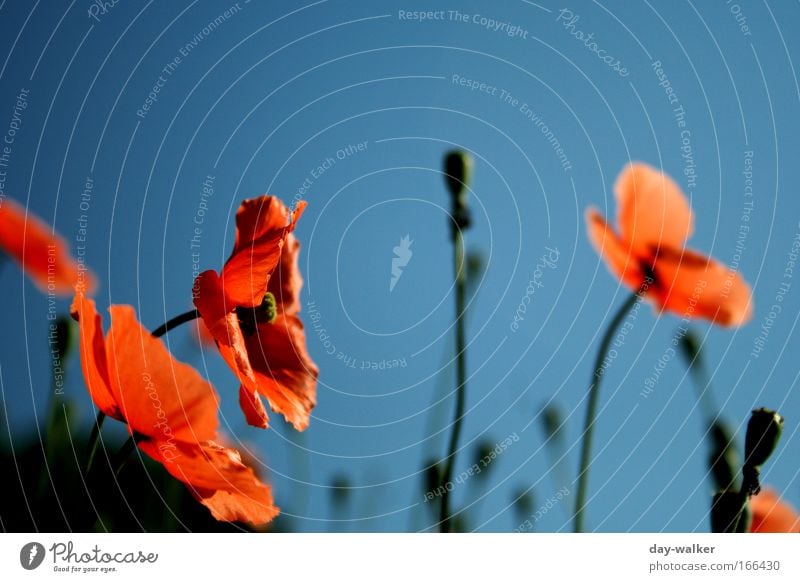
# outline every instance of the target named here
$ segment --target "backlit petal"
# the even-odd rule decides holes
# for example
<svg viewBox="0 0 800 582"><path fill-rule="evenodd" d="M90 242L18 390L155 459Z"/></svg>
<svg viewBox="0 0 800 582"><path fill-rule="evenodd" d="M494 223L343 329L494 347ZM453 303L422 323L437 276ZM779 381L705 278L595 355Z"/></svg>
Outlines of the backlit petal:
<svg viewBox="0 0 800 582"><path fill-rule="evenodd" d="M132 307L124 305L110 307L112 323L106 344L112 392L132 430L151 438L159 440L174 439L187 442L211 439L216 435L218 400L213 387L201 377L194 368L174 359L160 340L152 337L137 321Z"/></svg>
<svg viewBox="0 0 800 582"><path fill-rule="evenodd" d="M91 299L87 299L83 293L76 293L71 308L72 317L79 323L79 339L81 364L86 385L90 395L97 408L105 414L118 420L123 420L122 414L112 393L101 317L97 312L95 302Z"/></svg>
<svg viewBox="0 0 800 582"><path fill-rule="evenodd" d="M750 499L750 507L752 516L751 533L800 533L800 515L787 503L781 500L778 494L770 488L763 488L761 492Z"/></svg>
<svg viewBox="0 0 800 582"><path fill-rule="evenodd" d="M258 525L266 524L279 514L279 509L275 506L270 487L259 480L253 469L244 464L239 453L233 449L223 447L213 442L208 442L192 445L180 443L175 447L156 441L150 441L139 444L142 450L165 467L170 474L186 485L198 501L207 507L215 519L228 522L237 521Z"/></svg>
<svg viewBox="0 0 800 582"><path fill-rule="evenodd" d="M268 399L272 410L281 414L300 431L307 428L311 411L316 403L316 384L319 371L307 352L305 335L302 323L297 316L279 314L274 322L259 325L256 334L246 339L251 363L256 377L256 384L258 392Z"/></svg>
<svg viewBox="0 0 800 582"><path fill-rule="evenodd" d="M645 275L641 267L641 262L648 260L634 255L629 247L622 241L603 217L597 210L591 208L587 211L586 218L589 238L596 251L603 257L612 273L620 279L632 290L637 291L645 280Z"/></svg>
<svg viewBox="0 0 800 582"><path fill-rule="evenodd" d="M63 238L54 233L51 227L29 212L22 206L7 197L0 201L0 249L22 266L25 272L44 293L50 291L59 295L70 295L78 284L84 292L91 293L95 287L95 278L89 270L81 267L69 254L67 245Z"/></svg>
<svg viewBox="0 0 800 582"><path fill-rule="evenodd" d="M619 176L615 185L615 192L618 209L617 223L622 240L627 243L639 254L647 253L656 248L664 247L681 248L692 234L693 228L693 214L688 201L679 187L669 176L645 164L633 162Z"/></svg>
<svg viewBox="0 0 800 582"><path fill-rule="evenodd" d="M739 326L747 322L752 314L752 302L750 288L741 276L717 261L692 251L677 251L662 249L657 258L655 270L657 285L654 290L658 304L665 309L674 313L680 317L691 319L701 318L723 326Z"/></svg>

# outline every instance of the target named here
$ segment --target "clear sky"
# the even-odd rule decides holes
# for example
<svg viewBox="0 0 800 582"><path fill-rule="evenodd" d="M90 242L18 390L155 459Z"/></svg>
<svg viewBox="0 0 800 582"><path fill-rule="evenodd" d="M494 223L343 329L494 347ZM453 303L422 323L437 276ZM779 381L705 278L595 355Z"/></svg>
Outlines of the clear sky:
<svg viewBox="0 0 800 582"><path fill-rule="evenodd" d="M277 419L268 433L246 427L237 405L237 383L216 353L196 349L188 329L173 331L167 339L176 356L197 366L222 393L223 423L232 436L263 458L279 504L297 530L419 530L431 525L420 472L425 460L442 457L453 404L452 256L441 158L453 146L471 151L476 161L470 199L474 220L466 242L488 265L468 309L468 412L456 474L470 467L477 443L511 441L488 472L457 485L452 496L473 530L509 532L521 524L510 505L515 491L533 487L537 509L564 487L573 494L585 394L600 335L627 294L588 245L583 216L590 204L614 215L612 182L629 159L663 167L687 191L697 217L691 246L733 265L754 288L754 318L739 330L722 330L698 323L716 400L743 440L743 424L754 406L778 407L787 419L785 436L763 479L800 508L797 334L800 294L788 256L800 229L798 142L800 93L796 72L798 5L786 3L574 1L569 4L457 1L180 2L110 3L6 0L0 7L0 133L14 132L3 191L54 225L77 249L81 215L85 215L86 261L99 276L98 304L131 303L150 328L191 306L192 274L221 265L232 247L233 217L240 200L263 193L310 203L297 229L302 249L303 301L309 349L322 371L310 430L299 436ZM592 477L587 528L608 531L707 531L709 495L703 422L684 363L667 352L679 320L656 316L646 307L605 376ZM26 434L48 401L47 299L10 264L0 274L5 309L0 310L2 394L14 437ZM563 408L568 449L561 480L544 447L539 411L549 401ZM542 532L568 529L569 495L535 523ZM330 482L342 474L353 487L348 509L332 508ZM80 404L84 424L93 417L90 402L74 366L67 393ZM412 256L391 289L393 250L408 235ZM533 277L540 283L517 329L510 325ZM769 316L782 283L790 283L780 314ZM641 393L662 358L667 360L651 394ZM535 275L542 254L558 258ZM745 212L750 229L739 239ZM766 348L752 354L760 335ZM433 11L421 21L412 11Z"/></svg>

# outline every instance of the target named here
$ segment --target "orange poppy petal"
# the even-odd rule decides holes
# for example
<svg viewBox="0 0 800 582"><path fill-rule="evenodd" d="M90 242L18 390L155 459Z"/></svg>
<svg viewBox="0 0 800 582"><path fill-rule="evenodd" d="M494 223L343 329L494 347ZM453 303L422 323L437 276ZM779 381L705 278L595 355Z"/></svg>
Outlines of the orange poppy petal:
<svg viewBox="0 0 800 582"><path fill-rule="evenodd" d="M91 299L87 299L83 293L76 293L71 308L71 316L79 323L79 339L81 364L86 385L92 400L99 410L108 416L119 420L123 418L116 401L111 391L101 317L97 312L95 302Z"/></svg>
<svg viewBox="0 0 800 582"><path fill-rule="evenodd" d="M654 290L656 300L660 307L676 314L681 317L693 319L702 318L723 326L740 326L747 322L752 315L751 292L748 285L740 275L717 261L692 251L674 251L662 248L656 261L655 269L657 284Z"/></svg>
<svg viewBox="0 0 800 582"><path fill-rule="evenodd" d="M781 500L778 494L770 488L764 488L758 495L751 497L750 502L752 516L751 533L800 533L800 515L787 503Z"/></svg>
<svg viewBox="0 0 800 582"><path fill-rule="evenodd" d="M319 371L307 352L304 329L299 317L279 314L273 323L264 323L258 326L257 333L246 340L251 364L256 377L258 392L268 399L272 410L281 414L300 431L308 427L311 409L316 405L316 385Z"/></svg>
<svg viewBox="0 0 800 582"><path fill-rule="evenodd" d="M174 359L160 340L155 338L137 321L133 308L126 305L115 305L110 308L112 323L106 344L111 385L111 389L132 431L157 440L174 440L189 442L211 439L216 435L218 399L213 387L201 377L194 368Z"/></svg>
<svg viewBox="0 0 800 582"><path fill-rule="evenodd" d="M259 480L253 469L244 464L238 451L221 446L211 441L193 445L180 443L174 448L155 441L147 441L139 445L144 452L163 465L171 475L186 485L198 501L208 507L215 519L228 522L239 521L257 525L268 523L279 514L279 509L275 506L270 487Z"/></svg>
<svg viewBox="0 0 800 582"><path fill-rule="evenodd" d="M222 275L225 297L235 306L254 307L260 304L267 289L270 276L275 269L281 256L281 248L286 234L292 230L305 205L301 203L295 212L291 213L277 197L263 196L258 198L244 201L237 213L237 234L233 252L225 266Z"/></svg>
<svg viewBox="0 0 800 582"><path fill-rule="evenodd" d="M90 292L95 289L95 278L87 268L78 264L69 254L66 243L63 238L53 233L52 228L13 200L7 198L0 201L0 248L18 263L26 273L43 292L51 291L58 295L69 295L73 293L76 285L80 285L83 291Z"/></svg>
<svg viewBox="0 0 800 582"><path fill-rule="evenodd" d="M303 285L303 280L298 265L300 248L300 244L294 234L289 233L284 242L279 263L269 282L268 290L273 294L280 309L287 315L295 315L300 312L300 291Z"/></svg>
<svg viewBox="0 0 800 582"><path fill-rule="evenodd" d="M590 208L586 214L587 228L590 241L595 249L606 262L611 272L633 290L637 292L645 279L645 275L641 268L641 263L639 258L631 253L631 249L621 241L613 229L596 209Z"/></svg>
<svg viewBox="0 0 800 582"><path fill-rule="evenodd" d="M615 192L618 208L617 221L622 240L627 242L638 254L647 254L660 247L681 248L693 232L693 214L688 201L679 187L669 176L645 164L639 163L632 163L620 174L615 185Z"/></svg>
<svg viewBox="0 0 800 582"><path fill-rule="evenodd" d="M254 391L243 385L240 386L239 397L240 408L241 408L249 425L257 428L268 429L268 415L260 396Z"/></svg>

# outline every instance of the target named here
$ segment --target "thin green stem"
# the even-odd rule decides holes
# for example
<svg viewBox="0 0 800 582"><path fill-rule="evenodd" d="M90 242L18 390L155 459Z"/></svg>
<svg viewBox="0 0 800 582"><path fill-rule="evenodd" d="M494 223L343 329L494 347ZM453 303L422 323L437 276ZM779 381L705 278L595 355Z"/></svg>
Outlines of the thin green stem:
<svg viewBox="0 0 800 582"><path fill-rule="evenodd" d="M106 416L102 411L98 412L98 413L88 441L89 451L85 468L85 472L88 473L92 466L97 450L100 436L100 432Z"/></svg>
<svg viewBox="0 0 800 582"><path fill-rule="evenodd" d="M172 318L154 330L151 334L153 337L158 338L162 336L171 330L183 324L198 318L200 313L195 309L193 309Z"/></svg>
<svg viewBox="0 0 800 582"><path fill-rule="evenodd" d="M603 363L614 336L627 314L638 301L646 288L645 284L639 292L632 294L618 310L602 339L596 359L589 390L589 397L584 426L580 462L580 471L578 477L577 493L575 498L574 521L574 531L578 533L584 531L585 515L585 509L588 486L589 469L591 462L591 453L601 382L604 373Z"/></svg>
<svg viewBox="0 0 800 582"><path fill-rule="evenodd" d="M114 467L114 476L118 478L122 470L126 465L136 447L136 441L134 437L130 437L122 446L115 456Z"/></svg>
<svg viewBox="0 0 800 582"><path fill-rule="evenodd" d="M462 428L465 411L466 371L466 339L465 328L466 290L464 238L461 229L454 225L453 232L455 279L456 319L455 324L456 370L456 401L453 425L448 448L448 455L446 460L442 478L443 490L440 507L440 532L449 532L451 520L449 486L451 482L457 449Z"/></svg>

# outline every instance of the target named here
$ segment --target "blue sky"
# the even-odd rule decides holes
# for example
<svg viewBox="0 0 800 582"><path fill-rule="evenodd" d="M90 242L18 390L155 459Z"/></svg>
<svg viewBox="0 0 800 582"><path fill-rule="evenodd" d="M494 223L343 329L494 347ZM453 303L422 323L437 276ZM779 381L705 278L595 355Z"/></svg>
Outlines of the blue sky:
<svg viewBox="0 0 800 582"><path fill-rule="evenodd" d="M360 2L119 3L92 18L88 2L1 3L0 132L6 133L20 89L30 93L13 146L5 191L55 226L75 246L80 214L88 214L87 260L100 279L98 304L130 303L150 328L189 308L194 270L219 267L231 250L234 212L242 199L264 193L310 202L296 232L302 243L303 299L309 350L322 371L311 429L299 437L277 419L267 433L246 427L236 404L237 383L216 354L197 350L187 329L168 334L175 356L197 365L222 394L223 425L264 460L279 503L298 530L415 530L430 526L419 472L425 460L442 456L452 411L453 295L447 195L441 173L441 156L455 146L472 152L476 162L470 197L474 221L466 242L488 265L468 309L468 411L457 472L469 468L475 444L520 437L497 458L488 479L470 478L452 493L472 529L509 532L520 525L510 505L513 492L533 486L537 508L564 486L551 469L537 414L550 401L565 411L568 480L576 474L585 393L600 335L627 293L607 271L586 240L583 215L591 204L613 216L613 181L629 159L663 167L690 195L697 222L691 246L731 264L745 206L745 159L752 153L753 209L738 271L754 286L754 318L742 329L724 330L698 324L722 415L742 430L752 407L778 407L787 418L786 434L763 478L799 507L797 348L798 290L785 274L800 215L796 196L800 90L794 68L799 42L788 24L797 20L797 7L773 4L573 2L569 5L523 2ZM677 329L677 318L656 318L649 307L641 309L628 341L605 376L587 527L607 531L707 531L708 495L702 420L685 366L677 357L668 362L651 395L639 395ZM0 274L3 296L2 389L13 435L24 435L48 401L46 298L9 265ZM510 325L543 253L558 251L517 330ZM346 475L354 489L346 512L332 510L328 486L335 475ZM751 354L782 282L792 283L758 357ZM408 234L413 256L390 292L393 249ZM569 497L535 524L539 531L568 529ZM88 423L93 413L75 367L67 389ZM204 210L199 250L190 245L199 209ZM88 211L79 208L87 177L94 182ZM431 10L438 19L414 20L399 11ZM590 42L620 65L608 66ZM203 184L211 179L213 194L203 198Z"/></svg>

